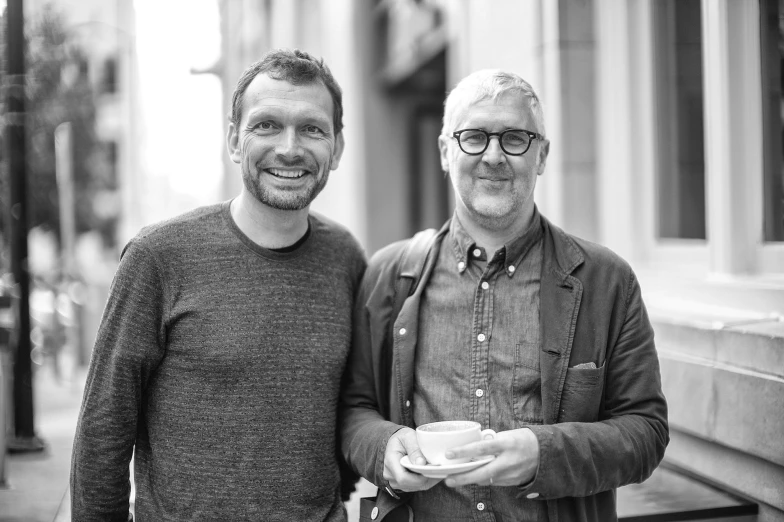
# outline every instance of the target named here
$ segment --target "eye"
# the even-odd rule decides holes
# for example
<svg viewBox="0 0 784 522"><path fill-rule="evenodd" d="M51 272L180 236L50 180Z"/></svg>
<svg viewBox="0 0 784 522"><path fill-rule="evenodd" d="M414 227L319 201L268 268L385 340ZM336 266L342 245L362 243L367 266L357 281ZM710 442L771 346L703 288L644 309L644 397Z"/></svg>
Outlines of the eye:
<svg viewBox="0 0 784 522"><path fill-rule="evenodd" d="M324 133L320 128L314 125L306 125L304 128L304 132L311 135L323 135Z"/></svg>
<svg viewBox="0 0 784 522"><path fill-rule="evenodd" d="M526 133L513 131L504 134L504 143L514 145L522 145L527 143L530 139Z"/></svg>
<svg viewBox="0 0 784 522"><path fill-rule="evenodd" d="M262 121L255 125L254 131L261 132L269 132L274 130L277 128L274 122L270 121Z"/></svg>
<svg viewBox="0 0 784 522"><path fill-rule="evenodd" d="M485 142L486 136L483 132L479 131L469 131L461 133L461 141L472 144L480 144Z"/></svg>

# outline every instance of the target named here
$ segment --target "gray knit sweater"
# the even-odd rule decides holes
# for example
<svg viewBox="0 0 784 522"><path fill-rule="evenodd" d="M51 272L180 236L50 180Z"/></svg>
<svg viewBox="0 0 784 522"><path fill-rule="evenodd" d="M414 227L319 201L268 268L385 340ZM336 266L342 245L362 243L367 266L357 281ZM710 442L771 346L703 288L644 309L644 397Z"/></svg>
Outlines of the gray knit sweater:
<svg viewBox="0 0 784 522"><path fill-rule="evenodd" d="M363 250L347 231L322 217L310 216L311 236L294 252L280 253L258 247L235 226L226 201L144 229L126 246L112 286L93 353L74 445L71 476L72 520L126 521L129 509L129 460L135 454L136 521L192 520L341 521L347 517L340 496L340 477L336 456L336 413L340 379L350 346L353 296L365 266Z"/></svg>

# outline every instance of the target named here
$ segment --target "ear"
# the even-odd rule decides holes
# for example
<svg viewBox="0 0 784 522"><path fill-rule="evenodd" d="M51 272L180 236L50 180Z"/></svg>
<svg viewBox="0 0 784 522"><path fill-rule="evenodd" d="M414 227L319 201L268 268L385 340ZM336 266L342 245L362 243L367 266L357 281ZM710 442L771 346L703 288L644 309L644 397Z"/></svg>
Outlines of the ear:
<svg viewBox="0 0 784 522"><path fill-rule="evenodd" d="M544 173L547 158L549 154L550 143L549 140L545 140L539 148L538 157L538 171L537 175L543 175Z"/></svg>
<svg viewBox="0 0 784 522"><path fill-rule="evenodd" d="M449 169L449 159L448 155L449 149L448 149L450 138L442 135L440 135L438 139L438 144L440 152L440 157L441 165L443 172L448 173Z"/></svg>
<svg viewBox="0 0 784 522"><path fill-rule="evenodd" d="M344 150L345 144L343 132L341 131L336 138L335 145L330 161L330 170L336 170L338 167Z"/></svg>
<svg viewBox="0 0 784 522"><path fill-rule="evenodd" d="M240 164L241 162L241 152L239 144L239 131L236 125L230 121L226 138L227 142L227 147L229 155L233 162Z"/></svg>

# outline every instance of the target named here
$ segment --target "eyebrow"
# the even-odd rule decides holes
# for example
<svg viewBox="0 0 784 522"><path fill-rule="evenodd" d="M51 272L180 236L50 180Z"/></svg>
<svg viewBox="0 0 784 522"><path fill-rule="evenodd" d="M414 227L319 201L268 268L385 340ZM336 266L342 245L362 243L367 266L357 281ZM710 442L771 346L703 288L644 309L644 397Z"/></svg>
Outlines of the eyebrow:
<svg viewBox="0 0 784 522"><path fill-rule="evenodd" d="M294 114L293 118L300 122L318 124L331 131L332 119L315 111L306 110ZM255 122L259 120L267 118L279 118L283 115L280 110L273 107L267 107L265 108L257 109L248 113L248 123ZM291 118L291 112L285 116Z"/></svg>

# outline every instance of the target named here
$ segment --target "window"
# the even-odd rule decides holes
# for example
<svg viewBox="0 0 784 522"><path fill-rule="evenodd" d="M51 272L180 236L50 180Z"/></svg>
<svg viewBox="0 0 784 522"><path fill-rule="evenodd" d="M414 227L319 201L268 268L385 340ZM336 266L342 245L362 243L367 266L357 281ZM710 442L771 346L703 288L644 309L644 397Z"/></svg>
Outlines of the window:
<svg viewBox="0 0 784 522"><path fill-rule="evenodd" d="M784 61L784 0L763 0L760 5L761 25L761 48L763 65L762 69L763 109L764 184L763 188L764 202L764 241L784 241L784 163L782 159L784 144L783 122L784 118L784 99L782 95L784 88L784 77L781 72Z"/></svg>
<svg viewBox="0 0 784 522"><path fill-rule="evenodd" d="M657 119L658 169L656 182L657 238L706 239L705 168L704 153L702 53L701 17L700 0L665 0L654 4L655 71L655 114Z"/></svg>
<svg viewBox="0 0 784 522"><path fill-rule="evenodd" d="M104 61L103 65L100 90L103 93L108 94L112 94L116 93L118 89L117 80L117 62L115 58L109 57Z"/></svg>
<svg viewBox="0 0 784 522"><path fill-rule="evenodd" d="M106 165L107 166L105 176L106 188L110 190L117 190L118 186L118 163L119 159L118 154L118 146L116 141L108 141L104 143L104 150Z"/></svg>

